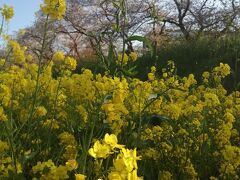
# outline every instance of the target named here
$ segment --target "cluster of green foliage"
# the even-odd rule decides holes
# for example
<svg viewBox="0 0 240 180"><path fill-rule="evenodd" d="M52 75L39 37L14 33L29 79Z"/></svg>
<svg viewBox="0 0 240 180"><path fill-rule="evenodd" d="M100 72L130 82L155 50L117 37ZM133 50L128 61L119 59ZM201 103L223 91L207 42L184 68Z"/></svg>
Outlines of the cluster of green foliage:
<svg viewBox="0 0 240 180"><path fill-rule="evenodd" d="M211 69L221 62L229 64L232 69L231 76L226 80L225 85L228 90L240 89L238 83L240 80L240 75L239 71L240 65L240 36L239 32L234 34L227 34L221 37L216 37L213 35L208 35L202 36L197 39L193 39L188 41L181 39L173 39L166 45L158 50L157 55L157 69L161 69L166 66L167 60L172 60L176 63L177 69L177 74L181 76L186 76L187 74L194 73L196 77L196 79L200 79L203 72ZM137 62L137 69L139 73L138 77L142 79L146 79L150 68L154 63L154 58L149 54L144 54Z"/></svg>

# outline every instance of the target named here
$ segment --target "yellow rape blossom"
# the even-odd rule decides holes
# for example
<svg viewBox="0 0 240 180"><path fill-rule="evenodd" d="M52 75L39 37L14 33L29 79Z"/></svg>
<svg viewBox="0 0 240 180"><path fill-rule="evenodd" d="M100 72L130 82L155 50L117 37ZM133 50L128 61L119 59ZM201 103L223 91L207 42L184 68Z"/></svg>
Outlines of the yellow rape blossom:
<svg viewBox="0 0 240 180"><path fill-rule="evenodd" d="M3 121L3 122L7 121L7 116L5 115L4 110L2 106L0 106L0 122Z"/></svg>
<svg viewBox="0 0 240 180"><path fill-rule="evenodd" d="M131 52L129 55L129 56L132 61L136 61L138 57L138 54L135 52Z"/></svg>
<svg viewBox="0 0 240 180"><path fill-rule="evenodd" d="M65 68L73 71L74 70L76 69L77 63L75 59L71 57L66 57L64 61Z"/></svg>
<svg viewBox="0 0 240 180"><path fill-rule="evenodd" d="M58 51L54 53L52 59L53 61L57 63L63 61L65 58L65 56L63 52L59 51Z"/></svg>
<svg viewBox="0 0 240 180"><path fill-rule="evenodd" d="M144 158L148 159L152 159L156 160L160 157L159 152L155 149L151 148L147 148L144 152L143 150L143 154Z"/></svg>
<svg viewBox="0 0 240 180"><path fill-rule="evenodd" d="M198 86L193 74L182 78L174 75L172 67L165 70L166 76L160 79L155 78L156 68L151 67L152 81L143 81L139 79L121 78L108 75L96 75L86 68L80 73L71 73L70 77L63 73L59 76L52 71L52 62L57 71L74 69L75 65L65 62L66 58L62 52L56 52L50 63L43 68L39 75L39 85L33 113L33 118L28 118L32 105L32 97L36 87L38 65L34 64L34 60L30 63L15 64L1 66L0 79L0 128L3 132L0 137L0 179L9 179L12 173L20 172L34 179L88 179L94 178L115 180L120 179L138 180L138 168L143 176L149 173L149 178L172 179L179 177L186 179L205 179L212 176L221 179L239 179L239 142L240 92L227 93L221 84L211 83ZM204 78L212 82L214 76L222 78L229 73L227 65L221 64L215 71L204 74ZM137 153L135 146L139 148L143 161L140 167L137 162L140 158ZM119 144L118 135L127 146ZM154 171L146 171L144 166L150 169L154 164ZM52 156L54 160L41 161ZM88 148L89 142L94 139L92 146ZM104 133L103 139L96 139ZM26 159L27 164L22 162L22 158ZM36 133L30 132L33 127ZM170 62L168 66L175 67ZM208 170L206 175L204 169ZM128 150L127 147L134 147Z"/></svg>
<svg viewBox="0 0 240 180"><path fill-rule="evenodd" d="M172 174L168 171L164 171L160 173L160 179L163 180L172 180L173 179Z"/></svg>
<svg viewBox="0 0 240 180"><path fill-rule="evenodd" d="M75 174L75 180L85 180L86 178L86 176L82 174Z"/></svg>
<svg viewBox="0 0 240 180"><path fill-rule="evenodd" d="M108 179L111 180L121 180L125 179L126 175L121 175L120 172L116 171L113 171L108 174Z"/></svg>
<svg viewBox="0 0 240 180"><path fill-rule="evenodd" d="M119 180L123 179L136 180L140 179L137 175L137 168L138 170L137 164L137 160L140 160L140 156L139 158L136 153L136 149L132 150L122 148L121 152L118 155L116 159L114 159L113 163L114 167L113 167L111 172L108 175L108 179L111 180L119 179Z"/></svg>
<svg viewBox="0 0 240 180"><path fill-rule="evenodd" d="M18 42L16 41L11 41L11 40L7 43L9 43L9 45L12 49L13 56L14 62L20 63L25 62L25 48L21 48Z"/></svg>
<svg viewBox="0 0 240 180"><path fill-rule="evenodd" d="M224 116L227 122L233 123L235 119L235 118L230 112L226 112Z"/></svg>
<svg viewBox="0 0 240 180"><path fill-rule="evenodd" d="M112 134L110 136L107 132L107 134L105 134L104 141L106 144L110 145L112 149L115 148L121 148L125 146L117 144L118 142L116 135Z"/></svg>
<svg viewBox="0 0 240 180"><path fill-rule="evenodd" d="M4 59L0 59L0 66L3 66L6 62L6 60Z"/></svg>
<svg viewBox="0 0 240 180"><path fill-rule="evenodd" d="M70 160L69 159L66 163L66 167L67 166L71 169L77 169L78 168L78 164L76 160L74 159Z"/></svg>
<svg viewBox="0 0 240 180"><path fill-rule="evenodd" d="M51 129L59 129L59 125L58 121L57 121L54 119L49 119L45 120L42 124L43 126Z"/></svg>
<svg viewBox="0 0 240 180"><path fill-rule="evenodd" d="M240 148L235 146L228 145L227 144L221 152L223 156L224 159L221 165L220 170L221 174L220 176L224 178L224 179L228 177L232 179L238 179L239 177L237 173L238 169L239 171L240 163Z"/></svg>
<svg viewBox="0 0 240 180"><path fill-rule="evenodd" d="M91 147L89 150L90 151L88 151L91 156L95 158L101 158L105 159L106 158L111 154L112 154L111 149L109 145L100 143L101 142L97 140L94 144L92 149Z"/></svg>
<svg viewBox="0 0 240 180"><path fill-rule="evenodd" d="M217 95L213 93L206 93L205 95L204 93L205 102L207 106L216 106L220 104L220 103L219 99Z"/></svg>
<svg viewBox="0 0 240 180"><path fill-rule="evenodd" d="M131 150L123 148L122 150L123 156L123 160L125 164L126 168L128 172L132 172L132 170L137 169L137 160L140 160L140 156L139 158L137 155L136 147L134 150Z"/></svg>
<svg viewBox="0 0 240 180"><path fill-rule="evenodd" d="M64 16L66 11L66 0L44 0L44 4L41 4L41 9L44 14L49 15L52 19L56 19L59 20L63 19Z"/></svg>
<svg viewBox="0 0 240 180"><path fill-rule="evenodd" d="M36 109L35 114L36 117L42 117L46 115L47 113L47 112L46 108L42 106L38 106Z"/></svg>
<svg viewBox="0 0 240 180"><path fill-rule="evenodd" d="M224 77L230 74L230 66L227 64L219 63L221 64L217 67L215 67L213 71L219 75L222 75L220 76Z"/></svg>
<svg viewBox="0 0 240 180"><path fill-rule="evenodd" d="M156 67L154 66L151 67L151 71L152 72L148 73L148 79L149 81L153 81L155 79Z"/></svg>
<svg viewBox="0 0 240 180"><path fill-rule="evenodd" d="M148 73L148 79L149 81L153 81L155 78L155 77L154 73Z"/></svg>
<svg viewBox="0 0 240 180"><path fill-rule="evenodd" d="M123 54L119 54L117 60L117 64L124 65L126 65L127 64L129 59L127 54L125 53Z"/></svg>
<svg viewBox="0 0 240 180"><path fill-rule="evenodd" d="M151 67L151 72L154 73L156 72L156 67L154 66Z"/></svg>
<svg viewBox="0 0 240 180"><path fill-rule="evenodd" d="M60 143L63 144L70 144L75 145L76 143L75 137L71 134L67 132L64 132L59 135Z"/></svg>
<svg viewBox="0 0 240 180"><path fill-rule="evenodd" d="M85 108L81 105L79 105L76 107L76 111L80 114L81 120L83 120L84 123L87 123L88 117L88 113Z"/></svg>
<svg viewBox="0 0 240 180"><path fill-rule="evenodd" d="M3 8L0 8L1 13L4 19L6 19L6 21L9 21L14 15L14 11L12 6L8 6L5 4L4 3Z"/></svg>
<svg viewBox="0 0 240 180"><path fill-rule="evenodd" d="M47 162L37 162L37 165L33 166L32 169L33 173L36 174L41 174L40 180L56 179L67 179L69 178L68 173L69 169L70 170L68 166L64 166L60 165L61 166L56 166L52 160L48 160ZM47 168L47 172L46 170ZM36 179L35 177L34 179Z"/></svg>
<svg viewBox="0 0 240 180"><path fill-rule="evenodd" d="M77 153L78 152L77 149L77 143L74 136L71 134L67 132L64 132L62 133L58 136L60 141L60 144L64 146L64 152L62 156L63 159L66 160L72 159L76 159Z"/></svg>
<svg viewBox="0 0 240 180"><path fill-rule="evenodd" d="M7 143L3 141L0 140L0 155L5 151L9 149L9 147Z"/></svg>

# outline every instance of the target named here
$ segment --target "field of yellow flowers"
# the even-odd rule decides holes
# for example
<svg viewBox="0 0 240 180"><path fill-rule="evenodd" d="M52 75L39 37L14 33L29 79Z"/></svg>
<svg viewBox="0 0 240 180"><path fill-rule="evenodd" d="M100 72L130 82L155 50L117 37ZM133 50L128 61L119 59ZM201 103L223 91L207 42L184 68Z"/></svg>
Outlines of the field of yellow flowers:
<svg viewBox="0 0 240 180"><path fill-rule="evenodd" d="M228 95L221 82L231 71L229 65L221 63L210 72L203 72L201 83L196 81L193 74L182 78L176 75L174 62L169 61L166 69L160 74L156 72L156 67L152 67L148 75L148 80L144 81L134 78L113 76L107 73L103 74L95 74L87 69L82 69L82 73L74 73L77 63L74 58L67 56L62 52L55 52L52 57L44 64L41 53L37 62L32 60L31 56L25 54L25 48L20 46L17 42L8 38L8 48L12 50L9 56L0 60L0 179L44 179L48 180L73 179L79 180L86 179L132 180L143 179L155 180L182 179L240 179L240 92L235 91ZM58 1L59 5L56 11L54 0L45 0L41 8L48 18L61 19L65 11L65 0ZM7 21L14 15L11 7L4 6L1 10L3 16ZM133 58L124 54L124 60Z"/></svg>

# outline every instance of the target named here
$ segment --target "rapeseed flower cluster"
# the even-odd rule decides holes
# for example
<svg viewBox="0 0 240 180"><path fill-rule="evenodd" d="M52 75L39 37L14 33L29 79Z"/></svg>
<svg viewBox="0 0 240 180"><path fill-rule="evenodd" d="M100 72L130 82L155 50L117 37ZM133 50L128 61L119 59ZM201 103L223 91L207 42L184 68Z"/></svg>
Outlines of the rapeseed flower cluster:
<svg viewBox="0 0 240 180"><path fill-rule="evenodd" d="M121 64L126 65L128 62L129 58L127 54L125 53L121 54L119 54L117 60L117 64Z"/></svg>
<svg viewBox="0 0 240 180"><path fill-rule="evenodd" d="M70 170L72 169L68 166L67 165L65 166L59 165L61 166L56 166L52 160L49 160L45 162L38 162L37 165L36 165L32 167L32 171L35 177L32 179L39 179L43 180L54 179L67 179L69 178L68 173L69 169Z"/></svg>
<svg viewBox="0 0 240 180"><path fill-rule="evenodd" d="M7 117L4 112L4 110L2 106L0 106L0 122L3 121L7 121Z"/></svg>
<svg viewBox="0 0 240 180"><path fill-rule="evenodd" d="M64 16L66 11L66 0L44 0L44 4L41 5L41 9L43 13L50 16L50 18L59 20L63 19Z"/></svg>
<svg viewBox="0 0 240 180"><path fill-rule="evenodd" d="M23 176L27 174L32 178L37 178L62 177L62 179L73 178L84 179L84 178L137 179L141 176L146 177L148 173L147 167L151 167L154 163L157 170L148 175L170 178L206 178L215 177L220 178L230 177L236 179L239 172L239 162L238 158L239 144L240 92L236 91L228 95L218 78L213 78L221 73L221 79L227 75L225 68L219 68L216 75L216 67L212 72L204 73L203 78L209 80L198 83L192 74L186 77L181 78L175 75L173 69L163 70L163 74L158 74L155 67L151 68L152 77L145 81L99 74L95 75L88 69L83 69L80 74L72 73L76 66L65 62L66 58L62 52L56 52L38 75L38 65L32 62L23 61L20 63L6 64L0 72L0 132L7 132L0 134L1 145L0 154L3 172L0 177ZM33 108L31 99L36 91L37 79L39 84L36 99L36 103ZM10 140L14 136L18 137L19 146L12 146L15 141ZM136 154L136 147L141 157L141 161L137 162L140 158ZM117 135L119 139L124 145L118 144ZM54 75L55 72L63 72ZM209 168L208 172L203 168ZM223 67L227 65L219 65Z"/></svg>
<svg viewBox="0 0 240 180"><path fill-rule="evenodd" d="M138 170L137 164L137 160L140 160L140 157L137 157L137 154L136 149L132 150L122 148L121 152L113 162L113 168L112 166L111 171L108 175L108 179L111 180L119 180L123 179L134 180L143 179L139 177L137 175L137 168Z"/></svg>
<svg viewBox="0 0 240 180"><path fill-rule="evenodd" d="M106 159L109 155L113 153L114 149L116 148L120 149L124 147L123 145L119 145L118 142L117 137L113 134L109 135L108 133L106 133L104 139L102 143L98 140L94 143L93 148L90 148L88 152L89 152L90 155L95 158L101 158Z"/></svg>
<svg viewBox="0 0 240 180"><path fill-rule="evenodd" d="M130 52L129 54L123 53L118 54L116 62L118 65L123 65L123 66L128 64L128 62L135 62L137 60L138 56L139 55L135 52Z"/></svg>
<svg viewBox="0 0 240 180"><path fill-rule="evenodd" d="M137 175L137 171L138 167L137 164L137 160L140 160L140 157L137 156L136 148L133 150L125 149L123 145L119 145L118 142L117 137L113 134L109 135L108 133L106 133L103 141L101 144L98 140L94 143L93 148L89 148L89 154L96 159L101 158L106 159L118 149L120 152L117 156L117 158L113 160L113 167L110 168L111 171L109 172L108 177L109 180L115 180L120 179L118 180L124 179L135 180L140 179Z"/></svg>
<svg viewBox="0 0 240 180"><path fill-rule="evenodd" d="M9 21L14 15L14 10L12 6L7 6L5 3L1 9L0 7L1 14L3 18L7 21Z"/></svg>
<svg viewBox="0 0 240 180"><path fill-rule="evenodd" d="M202 73L202 81L197 82L193 74L183 77L176 76L176 68L173 61L169 61L166 68L159 72L155 66L151 67L148 77L145 81L132 77L114 76L109 73L95 74L89 69L82 69L80 73L74 72L77 66L77 61L57 50L48 60L44 55L37 63L33 56L25 54L26 48L20 46L18 42L7 38L9 57L3 57L0 61L0 179L108 179L112 180L163 179L239 179L240 169L240 91L230 93L225 90L221 81L232 72L227 64L221 63L211 71ZM41 8L44 13L54 19L62 19L65 13L66 3L62 0L45 0ZM118 65L126 67L130 66L130 61L135 61L138 56L134 51L129 54L120 54L116 60ZM6 7L0 10L5 19L10 19L13 14L12 10Z"/></svg>
<svg viewBox="0 0 240 180"><path fill-rule="evenodd" d="M64 53L60 51L58 51L53 54L52 59L54 63L54 64L57 68L56 69L60 71L62 72L60 73L66 73L66 71L68 75L69 71L74 71L76 69L77 65L77 63L75 59L71 57L67 56L65 57Z"/></svg>
<svg viewBox="0 0 240 180"><path fill-rule="evenodd" d="M19 63L20 63L24 62L26 58L25 56L25 52L26 48L20 46L18 42L16 41L14 41L10 40L9 43L10 49L11 47L13 52L12 54L14 62Z"/></svg>
<svg viewBox="0 0 240 180"><path fill-rule="evenodd" d="M129 56L132 61L136 61L138 57L138 54L135 52L130 52Z"/></svg>

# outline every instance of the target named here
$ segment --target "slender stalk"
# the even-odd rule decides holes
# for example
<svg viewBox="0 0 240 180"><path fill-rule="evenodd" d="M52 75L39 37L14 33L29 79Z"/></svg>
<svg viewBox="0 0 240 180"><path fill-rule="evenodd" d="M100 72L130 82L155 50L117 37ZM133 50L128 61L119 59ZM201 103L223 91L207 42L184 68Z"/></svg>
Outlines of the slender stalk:
<svg viewBox="0 0 240 180"><path fill-rule="evenodd" d="M43 61L43 56L46 44L46 39L47 35L48 23L49 17L47 14L46 20L44 25L43 40L41 48L40 55L38 61L38 67L36 83L35 89L33 95L31 107L29 115L27 119L18 130L18 131L15 135L16 138L20 132L25 125L30 121L31 121L33 117L34 111L36 105L37 97L39 89L39 84L41 72L42 68L41 70L42 59Z"/></svg>
<svg viewBox="0 0 240 180"><path fill-rule="evenodd" d="M126 46L125 37L125 32L126 34L125 30L127 22L127 16L126 18L127 13L126 0L122 0L122 5L121 9L123 17L123 21L122 32L122 37L123 41L122 52L121 67L122 70L123 66L123 62L125 51L125 44ZM122 74L120 74L120 77L122 77Z"/></svg>
<svg viewBox="0 0 240 180"><path fill-rule="evenodd" d="M83 169L82 173L85 174L86 168L86 164L88 152L88 150L90 147L92 141L94 129L95 128L96 120L94 120L93 125L92 124L90 135L88 141L87 146L85 146L85 150L84 154L85 152L84 156L83 165Z"/></svg>
<svg viewBox="0 0 240 180"><path fill-rule="evenodd" d="M41 66L43 58L44 50L45 50L46 40L47 33L48 23L49 16L47 14L46 20L44 26L43 38L43 42L41 48L38 64L38 69L36 83L35 92L34 90L32 105L28 120L28 121L32 119L33 114L36 103L38 93L39 89L39 83L41 72L41 68L42 68Z"/></svg>
<svg viewBox="0 0 240 180"><path fill-rule="evenodd" d="M142 116L141 103L141 95L139 98L139 122L138 133L138 137L137 135L138 139L139 141L140 139L140 134L142 127Z"/></svg>
<svg viewBox="0 0 240 180"><path fill-rule="evenodd" d="M11 107L10 115L10 119L5 125L4 123L5 129L5 131L7 135L8 143L10 146L11 153L11 157L13 161L12 164L13 164L15 173L17 173L17 161L16 152L14 146L13 129L13 114L12 116L13 110L13 101L15 93L14 92L15 87L14 84L16 82L13 82L12 88L13 94L12 92L13 96L11 98L11 104L10 109Z"/></svg>
<svg viewBox="0 0 240 180"><path fill-rule="evenodd" d="M53 111L52 116L52 120L54 120L56 115L57 110L56 106L57 108L57 101L60 89L61 89L61 85L62 79L60 76L58 83L57 89L56 91L56 95L54 99ZM48 136L47 141L46 139L47 145L47 147L49 147L51 140L51 136ZM53 121L51 121L50 127L51 131L53 126Z"/></svg>
<svg viewBox="0 0 240 180"><path fill-rule="evenodd" d="M1 25L0 30L0 37L3 31L4 19L4 17L2 17Z"/></svg>

